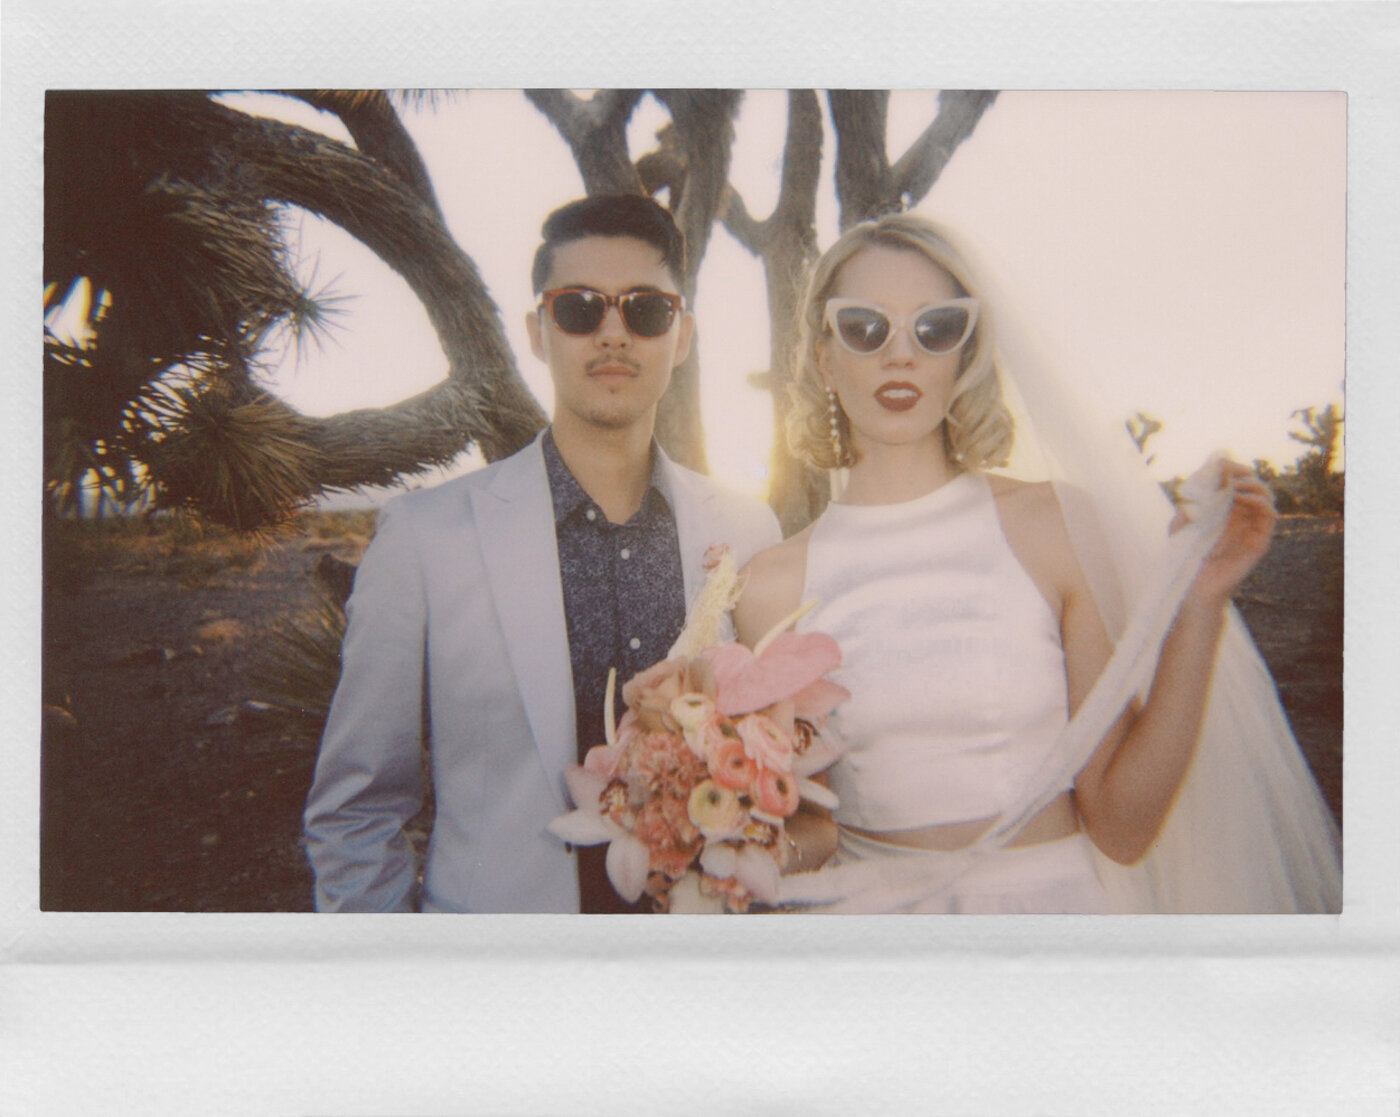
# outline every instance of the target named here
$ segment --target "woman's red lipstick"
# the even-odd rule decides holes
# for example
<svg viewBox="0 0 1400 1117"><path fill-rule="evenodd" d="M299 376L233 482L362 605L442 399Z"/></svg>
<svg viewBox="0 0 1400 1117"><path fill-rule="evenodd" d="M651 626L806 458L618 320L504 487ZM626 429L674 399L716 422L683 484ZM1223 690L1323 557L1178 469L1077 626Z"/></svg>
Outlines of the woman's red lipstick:
<svg viewBox="0 0 1400 1117"><path fill-rule="evenodd" d="M883 407L892 411L905 411L914 407L922 397L922 393L915 385L905 382L889 382L882 385L875 393L876 400Z"/></svg>

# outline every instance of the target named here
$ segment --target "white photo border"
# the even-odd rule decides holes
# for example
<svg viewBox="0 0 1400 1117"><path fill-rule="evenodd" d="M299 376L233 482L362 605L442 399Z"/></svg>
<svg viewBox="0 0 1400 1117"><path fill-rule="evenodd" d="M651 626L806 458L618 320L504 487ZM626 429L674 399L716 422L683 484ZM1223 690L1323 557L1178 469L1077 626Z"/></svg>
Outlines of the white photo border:
<svg viewBox="0 0 1400 1117"><path fill-rule="evenodd" d="M928 1110L956 1113L1394 1113L1400 1095L1396 766L1398 598L1386 579L1397 564L1394 509L1397 319L1400 7L1390 3L799 3L480 2L186 3L11 0L4 9L0 98L5 174L3 317L13 396L5 418L7 555L4 792L0 799L0 1003L9 1007L0 1071L0 1111L70 1113L84 1099L110 1112L603 1113L650 1095L661 1112ZM35 319L40 260L43 95L46 88L587 87L602 86L1340 90L1348 93L1348 467L1345 913L1339 917L1026 918L653 921L511 916L426 920L356 917L44 913L38 912L39 470L40 338Z"/></svg>

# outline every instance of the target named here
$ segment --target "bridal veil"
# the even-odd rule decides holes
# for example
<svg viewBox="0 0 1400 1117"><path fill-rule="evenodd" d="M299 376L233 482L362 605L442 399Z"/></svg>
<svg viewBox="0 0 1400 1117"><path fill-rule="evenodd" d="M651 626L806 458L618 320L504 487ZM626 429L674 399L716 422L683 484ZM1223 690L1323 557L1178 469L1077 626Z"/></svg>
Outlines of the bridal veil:
<svg viewBox="0 0 1400 1117"><path fill-rule="evenodd" d="M1169 537L1173 509L1118 419L1096 414L1089 385L1075 383L1044 342L1016 320L1014 304L996 285L993 273L971 259L984 295L984 313L994 320L1003 393L1016 421L1013 455L1004 472L1023 480L1054 482L1078 557L1116 647L1113 658L1066 730L1059 749L1011 809L971 848L882 864L860 863L785 880L784 900L846 911L888 911L947 889L971 861L1003 845L1075 776L1126 704L1146 694L1163 641L1198 565L1213 545L1228 513L1229 491L1216 491L1203 470L1198 490L1186 492L1192 524ZM1335 822L1293 737L1270 675L1237 612L1232 608L1224 631L1199 746L1175 805L1148 856L1129 868L1098 855L1099 871L1116 911L1157 913L1256 913L1339 912L1341 907L1340 839Z"/></svg>

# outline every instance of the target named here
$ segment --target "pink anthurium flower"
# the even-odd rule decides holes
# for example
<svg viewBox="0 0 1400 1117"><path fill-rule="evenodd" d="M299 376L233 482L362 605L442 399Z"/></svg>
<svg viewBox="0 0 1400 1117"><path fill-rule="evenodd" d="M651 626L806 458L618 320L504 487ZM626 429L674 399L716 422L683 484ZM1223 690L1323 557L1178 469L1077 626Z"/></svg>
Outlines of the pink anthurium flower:
<svg viewBox="0 0 1400 1117"><path fill-rule="evenodd" d="M717 692L716 707L721 714L736 716L757 711L789 698L795 700L841 663L841 655L835 640L825 633L796 634L788 632L775 637L757 654L741 643L730 643L707 650L704 655L714 673ZM835 684L828 683L819 691L822 696L847 693Z"/></svg>

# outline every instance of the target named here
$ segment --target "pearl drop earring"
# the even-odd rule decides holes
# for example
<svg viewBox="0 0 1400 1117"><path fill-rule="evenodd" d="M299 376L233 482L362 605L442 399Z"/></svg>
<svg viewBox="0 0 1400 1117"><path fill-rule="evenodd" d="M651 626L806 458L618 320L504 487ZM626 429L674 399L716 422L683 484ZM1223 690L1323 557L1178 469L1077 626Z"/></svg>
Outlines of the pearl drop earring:
<svg viewBox="0 0 1400 1117"><path fill-rule="evenodd" d="M826 390L828 399L828 412L829 436L835 460L838 467L844 460L845 455L840 426L840 408L838 399L834 390L828 387Z"/></svg>

